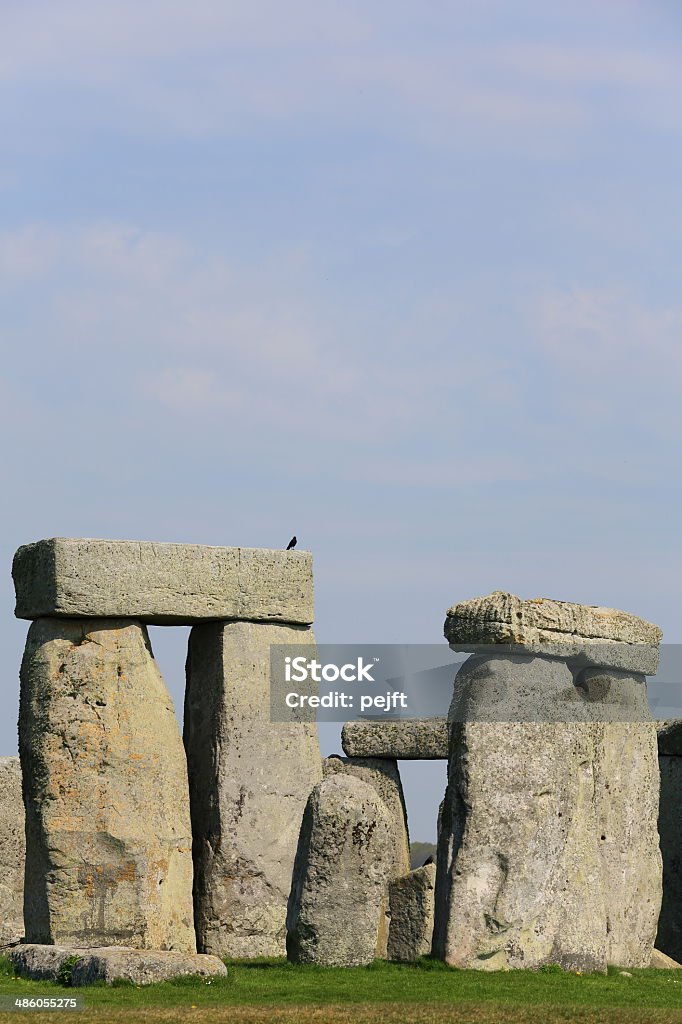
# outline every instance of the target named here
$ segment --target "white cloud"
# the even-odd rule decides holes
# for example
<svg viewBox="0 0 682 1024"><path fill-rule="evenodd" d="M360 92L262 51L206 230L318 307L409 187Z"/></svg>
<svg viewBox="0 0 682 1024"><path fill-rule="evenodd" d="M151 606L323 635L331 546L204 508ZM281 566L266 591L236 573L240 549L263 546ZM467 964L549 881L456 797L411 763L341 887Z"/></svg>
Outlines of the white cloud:
<svg viewBox="0 0 682 1024"><path fill-rule="evenodd" d="M109 124L124 132L173 133L190 137L228 134L237 126L252 130L255 122L297 124L301 121L373 126L383 133L421 139L444 146L456 145L462 130L495 145L497 132L505 132L503 146L534 144L540 153L575 142L587 126L608 117L620 89L629 117L650 119L667 105L682 83L680 63L672 49L663 51L636 30L647 21L647 11L635 6L572 4L572 34L563 38L565 16L559 9L532 32L541 5L533 0L522 5L517 16L526 18L531 30L516 35L483 4L426 5L422 13L417 5L337 3L326 0L256 0L248 5L202 0L148 0L144 3L65 0L58 4L29 0L3 11L3 41L0 59L0 80L29 88L28 103L38 121L44 116L33 104L43 88L49 104L64 89L62 103L71 104L76 90L80 118ZM590 41L597 28L606 42ZM609 86L606 98L594 88Z"/></svg>

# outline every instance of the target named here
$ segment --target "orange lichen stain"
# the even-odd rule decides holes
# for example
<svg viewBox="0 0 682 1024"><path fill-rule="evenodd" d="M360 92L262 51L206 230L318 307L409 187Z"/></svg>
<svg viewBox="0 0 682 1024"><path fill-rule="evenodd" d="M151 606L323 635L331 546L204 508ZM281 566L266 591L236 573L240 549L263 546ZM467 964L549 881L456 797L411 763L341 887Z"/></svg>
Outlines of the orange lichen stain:
<svg viewBox="0 0 682 1024"><path fill-rule="evenodd" d="M120 883L135 882L137 875L137 866L135 861L129 860L119 865L105 864L79 866L77 875L79 884L85 896L90 898L106 889L113 891Z"/></svg>

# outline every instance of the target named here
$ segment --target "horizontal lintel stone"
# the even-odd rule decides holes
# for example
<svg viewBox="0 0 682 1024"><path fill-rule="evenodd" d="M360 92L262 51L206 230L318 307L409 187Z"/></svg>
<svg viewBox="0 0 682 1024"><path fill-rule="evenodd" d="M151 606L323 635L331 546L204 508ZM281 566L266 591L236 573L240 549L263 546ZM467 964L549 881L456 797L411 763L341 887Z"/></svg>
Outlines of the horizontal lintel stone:
<svg viewBox="0 0 682 1024"><path fill-rule="evenodd" d="M387 758L409 760L421 760L448 759L448 723L446 717L429 719L407 719L395 721L350 721L345 723L342 732L342 747L348 757Z"/></svg>
<svg viewBox="0 0 682 1024"><path fill-rule="evenodd" d="M312 555L308 552L139 541L54 538L22 546L16 553L12 569L16 593L16 617L27 619L47 617L94 618L134 618L150 624L173 625L228 619L309 624L313 621Z"/></svg>
<svg viewBox="0 0 682 1024"><path fill-rule="evenodd" d="M606 607L586 605L544 598L524 599L502 591L496 591L488 595L459 602L447 610L444 631L445 637L453 650L489 654L485 648L495 645L521 646L529 652L552 657L571 658L575 664L610 667L620 670L654 674L658 666L658 648L663 634L658 626L630 613Z"/></svg>

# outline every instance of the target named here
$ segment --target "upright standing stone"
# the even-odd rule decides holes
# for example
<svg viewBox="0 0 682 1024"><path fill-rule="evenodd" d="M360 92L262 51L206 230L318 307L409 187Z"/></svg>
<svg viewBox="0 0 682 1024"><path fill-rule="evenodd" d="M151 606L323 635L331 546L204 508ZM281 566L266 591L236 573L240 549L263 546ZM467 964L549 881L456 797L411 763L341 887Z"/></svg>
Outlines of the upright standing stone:
<svg viewBox="0 0 682 1024"><path fill-rule="evenodd" d="M344 758L333 756L323 760L323 774L325 779L338 774L345 774L358 778L372 786L382 800L388 813L392 833L390 855L390 862L387 872L387 884L393 879L403 876L410 868L410 851L406 809L397 761L393 759L365 758ZM388 888L385 901L386 917L381 933L388 943L390 919L388 908ZM377 956L383 958L388 955L387 944L382 944L377 950Z"/></svg>
<svg viewBox="0 0 682 1024"><path fill-rule="evenodd" d="M191 843L186 764L172 702L153 658L145 627L128 620L96 620L40 619L31 625L21 670L20 742L27 835L25 898L24 907L27 942L72 946L113 945L194 952Z"/></svg>
<svg viewBox="0 0 682 1024"><path fill-rule="evenodd" d="M402 877L391 882L389 888L390 925L388 945L388 959L409 962L431 953L434 918L434 895L436 871L436 863L429 863L415 869Z"/></svg>
<svg viewBox="0 0 682 1024"><path fill-rule="evenodd" d="M0 947L19 941L24 935L23 912L23 894L25 843L24 812L21 793L21 773L19 757L0 757Z"/></svg>
<svg viewBox="0 0 682 1024"><path fill-rule="evenodd" d="M327 778L337 774L346 774L356 777L373 786L386 806L392 825L392 853L391 878L398 878L410 871L410 855L408 825L403 791L397 761L386 758L345 758L334 756L323 760L323 777Z"/></svg>
<svg viewBox="0 0 682 1024"><path fill-rule="evenodd" d="M657 628L625 613L546 601L522 602L511 595L497 594L455 606L448 614L445 633L454 649L487 646L463 665L457 677L451 712L449 778L439 837L434 953L453 965L487 970L557 963L569 969L604 969L608 963L639 967L650 963L661 896L661 864L656 829L658 797L654 726L647 706L645 678L636 668L657 663Z"/></svg>
<svg viewBox="0 0 682 1024"><path fill-rule="evenodd" d="M391 861L391 822L384 803L374 788L356 777L336 773L315 787L307 806L301 831L287 921L287 955L292 962L334 966L355 966L370 963L385 946L387 937L382 934L385 918L387 890Z"/></svg>
<svg viewBox="0 0 682 1024"><path fill-rule="evenodd" d="M304 627L247 622L201 624L191 631L188 656L184 735L188 761L194 844L195 887L194 891L197 940L201 951L229 957L277 956L285 953L286 911L300 827L307 799L322 775L316 724L272 722L270 718L270 647L274 644L313 644L313 631Z"/></svg>

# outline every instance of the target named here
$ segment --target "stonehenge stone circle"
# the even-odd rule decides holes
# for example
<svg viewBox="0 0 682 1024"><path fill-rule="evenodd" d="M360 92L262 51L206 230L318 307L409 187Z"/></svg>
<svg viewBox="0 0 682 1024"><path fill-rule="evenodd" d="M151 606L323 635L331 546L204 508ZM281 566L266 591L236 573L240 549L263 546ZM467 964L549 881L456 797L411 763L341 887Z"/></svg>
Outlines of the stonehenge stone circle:
<svg viewBox="0 0 682 1024"><path fill-rule="evenodd" d="M22 665L19 730L27 835L24 911L26 942L71 945L120 945L195 952L192 907L191 833L185 759L172 702L154 660L145 626L129 620L79 620L44 618L31 624Z"/></svg>
<svg viewBox="0 0 682 1024"><path fill-rule="evenodd" d="M22 799L20 758L16 757L0 757L0 947L20 941L24 934L23 913L23 896L25 845L24 813Z"/></svg>
<svg viewBox="0 0 682 1024"><path fill-rule="evenodd" d="M389 960L412 961L431 953L433 932L436 865L432 863L422 866L391 882L389 886L389 913L390 921L387 953Z"/></svg>
<svg viewBox="0 0 682 1024"><path fill-rule="evenodd" d="M130 617L149 624L190 624L210 620L240 619L258 621L278 621L307 625L313 622L312 556L307 552L148 542L55 538L19 547L14 559L13 572L16 594L16 617L30 619L42 617L101 618Z"/></svg>
<svg viewBox="0 0 682 1024"><path fill-rule="evenodd" d="M656 943L656 948L676 961L682 961L682 730L682 720L662 723L658 733L660 780L660 799L658 827L663 866L663 896Z"/></svg>
<svg viewBox="0 0 682 1024"><path fill-rule="evenodd" d="M349 757L372 757L410 760L439 759L448 759L448 726L447 717L430 719L406 719L395 721L350 721L345 723L342 730L342 748Z"/></svg>
<svg viewBox="0 0 682 1024"><path fill-rule="evenodd" d="M646 695L646 675L657 671L659 628L623 611L545 599L524 600L502 591L456 604L446 613L445 636L452 649L471 654L457 673L447 718L347 721L342 732L344 756L321 759L314 712L279 722L270 662L274 646L314 646L312 558L307 552L142 542L55 538L23 546L13 559L17 617L32 619L21 669L20 759L0 757L0 937L19 974L52 979L72 960L74 985L125 978L140 985L188 973L225 974L220 957L288 956L292 962L337 966L368 965L376 956L410 962L430 952L453 966L489 970L556 965L587 971L682 960L682 721L653 724ZM437 862L410 871L407 819L398 765L400 759L448 759L448 786L439 814ZM147 635L146 624L190 624L183 740Z"/></svg>
<svg viewBox="0 0 682 1024"><path fill-rule="evenodd" d="M375 788L357 777L336 773L315 786L306 808L297 853L287 923L287 956L294 963L312 963L329 966L357 966L369 963L386 948L385 928L387 892L390 871L392 831L389 815Z"/></svg>
<svg viewBox="0 0 682 1024"><path fill-rule="evenodd" d="M323 776L316 724L274 722L270 721L270 644L314 644L313 632L307 627L271 623L231 622L205 624L194 627L190 636L185 707L184 738L187 753L194 841L194 884L195 920L200 951L228 957L278 956L286 953L286 912L301 822L309 795Z"/></svg>
<svg viewBox="0 0 682 1024"><path fill-rule="evenodd" d="M456 677L451 723L448 783L439 834L434 953L452 965L489 970L557 963L569 969L604 970L608 963L639 967L650 963L661 899L661 863L656 826L658 795L655 731L646 700L644 676L614 669L586 670L578 652L573 671L569 663L582 639L599 644L599 664L609 660L607 642L618 646L617 665L642 663L621 658L624 644L641 644L654 664L657 628L625 613L542 601L523 602L511 595L499 594L454 606L447 614L446 635L453 647L476 642L490 647L466 661ZM553 628L571 638L569 659L535 653L508 653L496 643L545 643Z"/></svg>

